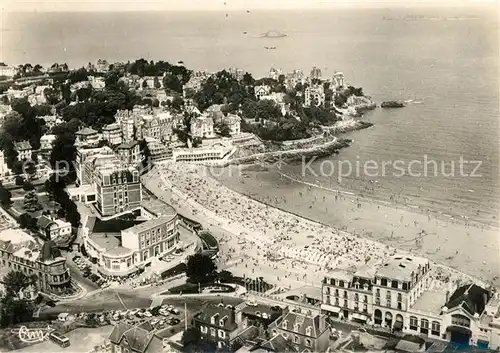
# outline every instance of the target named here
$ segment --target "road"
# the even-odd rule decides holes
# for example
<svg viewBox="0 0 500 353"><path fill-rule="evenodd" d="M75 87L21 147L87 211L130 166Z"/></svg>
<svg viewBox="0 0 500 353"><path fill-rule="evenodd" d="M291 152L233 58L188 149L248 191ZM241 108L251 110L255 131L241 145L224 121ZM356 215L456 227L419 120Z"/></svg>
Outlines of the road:
<svg viewBox="0 0 500 353"><path fill-rule="evenodd" d="M134 293L130 291L127 293L117 290L119 294L120 300L115 292L111 288L94 294L89 297L58 305L56 307L44 309L40 314L42 318L46 316L54 316L64 312L74 313L87 312L99 312L125 309L122 304L122 300L125 305L126 309L145 308L149 308L152 301L149 297L143 293ZM195 312L199 310L204 302L218 303L222 301L226 304L235 306L244 301L240 298L221 296L210 296L191 297L176 296L164 299L162 304L169 304L175 306L180 310L184 310L184 304L186 304L189 311Z"/></svg>
<svg viewBox="0 0 500 353"><path fill-rule="evenodd" d="M80 270L77 266L72 260L73 254L67 252L63 252L63 256L67 257L66 258L66 263L67 265L70 270L71 278L76 281L82 286L89 292L91 292L100 288L98 285L87 278L85 278Z"/></svg>

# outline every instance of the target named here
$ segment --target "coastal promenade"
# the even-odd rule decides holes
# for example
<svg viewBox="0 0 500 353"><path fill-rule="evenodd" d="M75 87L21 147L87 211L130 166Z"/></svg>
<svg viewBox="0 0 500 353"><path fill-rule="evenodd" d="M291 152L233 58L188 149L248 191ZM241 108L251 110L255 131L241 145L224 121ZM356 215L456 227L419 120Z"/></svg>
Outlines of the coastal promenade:
<svg viewBox="0 0 500 353"><path fill-rule="evenodd" d="M187 165L171 164L152 171L155 175L159 172L163 180L161 184L156 178L156 188L163 188L164 192L173 189L173 201L186 206L202 218L213 220L220 227L226 230L226 234L222 234L221 243L229 242L229 254L222 254L223 260L230 262L232 255L244 255L245 263L231 268L233 272L243 271L249 277L261 273L272 282L283 286L283 279L296 281L297 285L307 283L319 286L326 272L335 268L357 268L364 265L370 267L382 262L387 257L401 251L369 239L363 239L338 230L277 209L234 192L203 173L203 168ZM471 281L470 277L446 267L438 266L435 277L437 286L444 286L444 282L458 278L464 281ZM281 276L274 273L285 271Z"/></svg>

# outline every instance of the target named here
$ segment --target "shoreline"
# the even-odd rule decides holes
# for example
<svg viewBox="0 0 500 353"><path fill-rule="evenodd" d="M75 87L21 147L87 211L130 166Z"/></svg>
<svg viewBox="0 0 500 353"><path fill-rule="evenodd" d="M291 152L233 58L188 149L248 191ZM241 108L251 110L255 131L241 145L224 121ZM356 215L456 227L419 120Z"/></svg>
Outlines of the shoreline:
<svg viewBox="0 0 500 353"><path fill-rule="evenodd" d="M422 214L431 214L436 218L440 217L446 221L450 220L464 224L471 225L480 228L481 227L500 231L499 227L489 223L482 222L463 216L459 217L454 215L442 212L437 210L427 209L420 206L412 205L407 205L395 202L386 201L375 197L371 197L363 194L347 191L340 189L333 189L325 187L321 185L301 180L282 172L279 169L275 171L281 176L288 179L293 182L298 183L315 188L323 190L327 192L339 194L361 200L375 203L386 206L400 207L410 211L418 212Z"/></svg>
<svg viewBox="0 0 500 353"><path fill-rule="evenodd" d="M333 255L331 262L337 267L341 264L352 265L360 263L361 259L359 259L360 253L370 254L375 262L383 258L389 253L398 253L417 254L426 258L433 262L437 271L445 270L452 276L459 276L470 280L489 281L482 276L458 269L445 262L437 261L426 254L405 249L371 238L342 229L283 208L275 205L270 205L251 196L235 191L214 178L203 178L199 168L190 166L195 171L188 173L181 173L178 171L166 170L164 174L169 174L173 179L178 178L183 178L185 185L190 185L187 190L183 189L182 185L175 185L175 189L183 194L183 199L187 201L193 206L193 201L203 210L215 215L219 219L225 220L228 226L237 222L238 229L244 229L244 234L255 232L258 237L263 237L270 241L276 233L272 227L267 229L262 235L260 230L257 229L267 227L263 223L258 224L260 218L272 223L273 215L292 228L286 231L285 239L275 235L273 245L277 240L281 248L272 250L267 246L268 251L276 253L282 253L279 249L283 249L287 247L286 239L300 242L304 244L310 241L309 237L295 236L293 229L295 229L295 233L305 235L307 231L298 231L305 226L313 231L317 233L316 238L321 237L319 234L323 235L323 241L328 241L335 246L345 238L350 239L358 244L350 248L354 253L346 258L342 255L337 255L333 256L337 252L329 253L324 243L319 249L324 253ZM219 197L215 197L212 201L205 199L205 203L209 202L211 207L204 204L202 192L211 195L214 191L228 200L232 200L230 204L224 204L229 208L222 210L221 206L224 202L218 206ZM238 212L239 206L246 210L244 206L248 207L247 213L251 208L263 211L258 217L248 218ZM296 252L299 248L293 247L288 249L296 256L304 251ZM288 255L291 256L292 261L308 261ZM191 199L190 193L199 196L196 200ZM186 176L192 174L196 175L193 178ZM173 186L175 181L167 181ZM244 223L234 219L239 219L244 219ZM207 189L194 189L199 186ZM309 266L314 266L314 263L308 262ZM195 180L204 181L200 183L198 182L193 183ZM255 241L257 237L253 240L247 239L249 241ZM269 242L264 242L263 244L269 244ZM207 182L206 179L213 180ZM365 249L371 249L369 252ZM176 169L181 167L173 167ZM252 230L256 226L256 230ZM215 213L213 209L215 206Z"/></svg>
<svg viewBox="0 0 500 353"><path fill-rule="evenodd" d="M407 252L414 253L427 258L437 264L466 274L483 281L491 281L496 285L500 284L500 279L495 262L499 262L497 254L498 242L496 228L482 229L475 227L473 223L464 229L463 221L444 217L431 217L426 225L428 215L423 212L418 212L413 208L405 207L397 204L365 200L362 209L357 210L352 199L357 198L354 193L345 192L349 200L341 200L343 196L339 197L334 215L330 217L316 209L307 208L307 202L304 195L291 201L291 193L307 194L308 186L300 181L301 189L292 191L282 184L273 186L275 199L271 199L264 191L259 194L259 181L255 181L255 185L244 188L240 185L247 183L249 179L225 181L212 176L215 180L234 192L249 198L268 207L272 207L301 218L350 234L367 241L374 241ZM324 188L313 187L309 196L316 198L313 194L324 196ZM411 225L398 224L399 217L404 217ZM469 239L472 232L477 241ZM491 256L485 255L487 251L491 251ZM491 259L488 263L482 259ZM456 240L450 239L456 236ZM466 232L467 237L463 236Z"/></svg>

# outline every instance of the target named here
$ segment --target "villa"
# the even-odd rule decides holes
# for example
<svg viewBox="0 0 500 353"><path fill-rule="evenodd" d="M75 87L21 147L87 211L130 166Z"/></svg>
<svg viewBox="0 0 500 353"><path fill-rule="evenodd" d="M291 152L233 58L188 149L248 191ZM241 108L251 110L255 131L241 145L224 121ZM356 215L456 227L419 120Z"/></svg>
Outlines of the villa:
<svg viewBox="0 0 500 353"><path fill-rule="evenodd" d="M98 132L94 130L91 128L83 128L75 133L76 137L75 146L87 148L97 147L99 141L99 137Z"/></svg>
<svg viewBox="0 0 500 353"><path fill-rule="evenodd" d="M18 153L17 158L20 161L26 160L30 160L31 159L32 151L32 147L29 141L22 141L20 142L15 142L14 145L14 150Z"/></svg>
<svg viewBox="0 0 500 353"><path fill-rule="evenodd" d="M201 117L196 117L191 120L190 130L193 137L207 138L211 138L215 137L214 128L214 122L212 118L207 116L199 116Z"/></svg>
<svg viewBox="0 0 500 353"><path fill-rule="evenodd" d="M107 141L112 145L118 145L122 143L122 134L120 125L116 123L115 123L104 126L102 130L102 138Z"/></svg>

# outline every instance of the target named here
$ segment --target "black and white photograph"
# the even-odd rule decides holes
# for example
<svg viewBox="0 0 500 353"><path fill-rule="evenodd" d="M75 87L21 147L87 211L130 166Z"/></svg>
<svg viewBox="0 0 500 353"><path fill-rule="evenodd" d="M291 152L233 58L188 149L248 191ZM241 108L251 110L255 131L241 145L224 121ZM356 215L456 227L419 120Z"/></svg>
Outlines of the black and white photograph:
<svg viewBox="0 0 500 353"><path fill-rule="evenodd" d="M500 352L500 3L493 0L0 0L0 353L334 353Z"/></svg>

